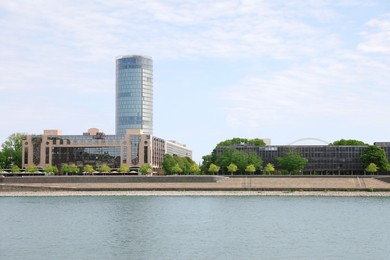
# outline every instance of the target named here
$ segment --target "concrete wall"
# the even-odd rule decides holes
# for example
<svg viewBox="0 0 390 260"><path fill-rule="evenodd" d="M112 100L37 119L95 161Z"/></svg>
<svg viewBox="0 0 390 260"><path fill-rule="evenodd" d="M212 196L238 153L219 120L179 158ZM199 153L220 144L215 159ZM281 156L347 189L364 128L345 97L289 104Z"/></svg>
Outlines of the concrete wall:
<svg viewBox="0 0 390 260"><path fill-rule="evenodd" d="M23 176L19 177L0 177L0 182L5 183L205 183L216 182L224 179L226 177L216 176L151 176Z"/></svg>

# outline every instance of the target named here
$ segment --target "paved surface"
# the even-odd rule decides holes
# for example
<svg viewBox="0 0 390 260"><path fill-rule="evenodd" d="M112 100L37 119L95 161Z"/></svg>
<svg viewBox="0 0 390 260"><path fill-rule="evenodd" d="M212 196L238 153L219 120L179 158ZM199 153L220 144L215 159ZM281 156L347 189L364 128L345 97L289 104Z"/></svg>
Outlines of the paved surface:
<svg viewBox="0 0 390 260"><path fill-rule="evenodd" d="M183 190L192 191L243 191L248 190L259 191L263 190L274 191L299 190L314 191L322 191L326 190L333 191L365 191L369 190L386 191L390 191L390 183L384 182L374 178L360 178L356 177L338 178L309 178L291 178L287 177L267 178L227 178L219 182L201 183L28 183L7 183L0 184L0 191L25 190L62 190L85 191L131 191L144 190L155 191L174 190L179 191Z"/></svg>

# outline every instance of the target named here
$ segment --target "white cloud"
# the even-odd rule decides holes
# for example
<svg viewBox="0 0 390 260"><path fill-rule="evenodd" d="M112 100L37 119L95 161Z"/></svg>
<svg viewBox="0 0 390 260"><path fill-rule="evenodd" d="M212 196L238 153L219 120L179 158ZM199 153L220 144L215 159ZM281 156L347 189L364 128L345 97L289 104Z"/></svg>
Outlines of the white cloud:
<svg viewBox="0 0 390 260"><path fill-rule="evenodd" d="M315 119L324 118L324 128L331 118L336 121L341 121L345 119L354 123L361 122L352 120L358 118L381 122L385 114L390 112L386 99L390 94L388 86L390 79L390 64L382 62L372 62L370 58L347 52L339 53L337 57L332 57L315 60L280 71L275 72L271 75L253 76L244 80L236 86L231 88L224 96L227 105L228 123L234 127L247 126L260 131L267 123L280 126L289 123L293 125L299 122L311 122Z"/></svg>
<svg viewBox="0 0 390 260"><path fill-rule="evenodd" d="M388 97L389 67L389 17L374 5L384 6L379 2L350 0L338 1L316 1L198 0L181 1L167 0L132 1L124 0L96 1L59 0L53 1L38 0L34 1L13 0L0 2L1 21L0 54L0 90L2 95L9 95L9 99L18 100L21 96L34 98L41 95L62 100L57 104L63 106L67 101L71 105L85 102L85 116L93 114L96 104L105 104L104 98L113 97L115 76L115 56L136 53L150 55L163 66L165 61L215 60L220 65L238 66L236 79L240 83L229 89L224 97L230 102L225 105L230 124L239 126L244 122L252 121L251 129L258 130L264 118L273 123L298 119L302 122L313 119L317 115L325 117L351 117L365 111L388 111L383 98ZM23 115L30 108L41 113L47 122L61 112L34 108L23 103ZM4 120L12 120L8 106L0 104L0 108L7 116ZM214 87L201 80L203 90ZM357 31L362 31L363 41L358 43ZM171 85L175 93L180 93L180 86ZM364 12L366 8L373 8L374 14ZM359 23L368 16L366 26ZM34 121L24 117L27 123L34 125ZM82 119L78 119L77 125L82 124Z"/></svg>
<svg viewBox="0 0 390 260"><path fill-rule="evenodd" d="M378 19L373 19L366 23L366 30L361 33L365 41L358 45L358 49L362 51L369 52L386 54L390 54L390 13Z"/></svg>

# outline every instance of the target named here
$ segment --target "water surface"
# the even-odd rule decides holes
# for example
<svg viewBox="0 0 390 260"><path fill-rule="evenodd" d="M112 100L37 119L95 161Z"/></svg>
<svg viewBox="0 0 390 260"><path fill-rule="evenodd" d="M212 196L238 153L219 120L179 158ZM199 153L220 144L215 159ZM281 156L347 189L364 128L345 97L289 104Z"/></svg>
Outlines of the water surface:
<svg viewBox="0 0 390 260"><path fill-rule="evenodd" d="M12 198L0 197L0 259L388 259L390 252L390 198L334 197L226 197L18 197Z"/></svg>

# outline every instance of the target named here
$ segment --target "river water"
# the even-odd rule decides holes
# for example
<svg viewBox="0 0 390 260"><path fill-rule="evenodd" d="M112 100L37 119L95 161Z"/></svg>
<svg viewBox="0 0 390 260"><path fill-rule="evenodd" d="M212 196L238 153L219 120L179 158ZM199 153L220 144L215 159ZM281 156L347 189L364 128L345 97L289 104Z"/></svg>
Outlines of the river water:
<svg viewBox="0 0 390 260"><path fill-rule="evenodd" d="M207 197L160 197L0 197L0 259L204 259L390 259L390 198L338 197L239 197L235 196Z"/></svg>

